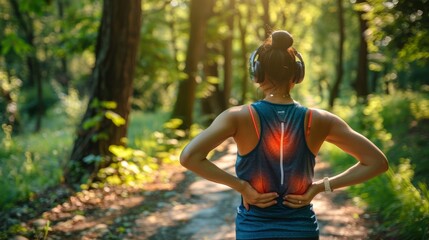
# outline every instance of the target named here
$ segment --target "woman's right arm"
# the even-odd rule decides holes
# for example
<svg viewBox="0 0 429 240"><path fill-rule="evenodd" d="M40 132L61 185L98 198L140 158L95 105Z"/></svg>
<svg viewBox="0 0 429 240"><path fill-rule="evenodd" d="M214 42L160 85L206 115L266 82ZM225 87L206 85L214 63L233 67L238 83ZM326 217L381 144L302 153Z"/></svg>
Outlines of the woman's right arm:
<svg viewBox="0 0 429 240"><path fill-rule="evenodd" d="M347 123L337 116L326 111L323 116L327 131L325 140L335 145L352 156L357 160L357 163L345 171L335 176L329 178L331 189L335 189L362 183L388 170L388 163L387 159L383 153L378 147L365 137L352 129ZM284 204L293 207L302 207L302 205L309 204L315 195L325 190L323 181L318 181L313 184L304 195L286 195Z"/></svg>
<svg viewBox="0 0 429 240"><path fill-rule="evenodd" d="M335 145L358 160L358 163L342 173L330 178L330 184L332 189L334 189L357 184L368 180L388 170L388 162L386 157L378 147L365 137L352 129L347 123L335 115L331 114L332 121L329 128L330 130L326 139L329 142Z"/></svg>

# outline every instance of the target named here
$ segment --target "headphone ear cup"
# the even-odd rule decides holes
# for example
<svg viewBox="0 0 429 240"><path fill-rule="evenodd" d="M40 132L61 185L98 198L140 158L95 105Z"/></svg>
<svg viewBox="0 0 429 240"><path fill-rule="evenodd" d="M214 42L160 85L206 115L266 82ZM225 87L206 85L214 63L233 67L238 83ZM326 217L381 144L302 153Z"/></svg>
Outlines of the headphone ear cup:
<svg viewBox="0 0 429 240"><path fill-rule="evenodd" d="M250 74L251 78L254 82L259 83L263 82L264 80L265 75L262 69L260 62L257 60L259 56L260 48L262 47L260 47L252 53L249 59L249 66Z"/></svg>
<svg viewBox="0 0 429 240"><path fill-rule="evenodd" d="M254 80L256 83L260 83L264 81L265 74L264 73L262 69L261 65L259 61L255 61L254 66L255 71L254 74Z"/></svg>
<svg viewBox="0 0 429 240"><path fill-rule="evenodd" d="M296 74L294 78L294 83L298 84L302 82L304 77L303 65L301 65L303 64L299 61L296 62L297 66L297 70Z"/></svg>
<svg viewBox="0 0 429 240"><path fill-rule="evenodd" d="M305 65L301 55L299 52L296 52L296 56L298 57L299 61L296 61L297 67L297 71L294 79L294 83L298 84L302 82L304 78L305 74Z"/></svg>

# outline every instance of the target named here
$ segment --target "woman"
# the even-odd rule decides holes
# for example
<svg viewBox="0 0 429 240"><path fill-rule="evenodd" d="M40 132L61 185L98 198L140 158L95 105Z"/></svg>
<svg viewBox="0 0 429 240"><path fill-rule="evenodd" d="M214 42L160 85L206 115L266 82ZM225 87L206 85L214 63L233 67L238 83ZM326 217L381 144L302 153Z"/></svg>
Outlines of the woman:
<svg viewBox="0 0 429 240"><path fill-rule="evenodd" d="M319 230L317 220L313 211L311 201L320 192L329 192L335 189L364 182L386 171L388 167L387 158L372 142L349 127L347 123L332 113L318 109L309 109L294 101L290 93L294 86L303 80L305 72L304 63L299 53L292 47L293 41L292 36L286 31L275 31L250 57L250 67L253 78L265 95L264 99L249 105L232 107L219 115L210 126L190 142L181 153L180 161L183 166L208 180L228 186L240 193L242 197L242 204L237 208L236 227L236 239L319 239ZM331 142L355 158L357 163L338 175L313 182L315 157L324 141ZM234 137L238 150L236 168L237 177L225 172L206 159L207 154L229 137Z"/></svg>

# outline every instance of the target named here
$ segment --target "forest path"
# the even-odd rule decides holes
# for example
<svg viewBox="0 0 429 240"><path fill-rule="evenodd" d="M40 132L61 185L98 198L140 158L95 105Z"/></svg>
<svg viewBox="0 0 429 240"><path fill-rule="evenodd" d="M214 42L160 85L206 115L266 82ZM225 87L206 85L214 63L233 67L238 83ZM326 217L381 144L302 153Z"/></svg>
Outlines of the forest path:
<svg viewBox="0 0 429 240"><path fill-rule="evenodd" d="M202 239L219 240L235 239L235 218L236 208L240 202L239 194L227 187L195 176L190 172L183 173L190 178L187 182L179 192L174 201L162 203L163 208L151 214L143 215L137 220L133 232L138 232L137 236L155 240L166 239L189 239L198 240ZM313 200L314 208L318 217L321 235L320 240L337 239L366 239L368 234L367 225L362 217L363 211L352 204L343 190L338 190L329 194L320 194ZM221 168L233 174L236 155L236 149L234 144L225 144L218 149L219 153L212 158L214 163ZM318 160L315 171L315 179L319 179L329 175L329 169L327 164Z"/></svg>
<svg viewBox="0 0 429 240"><path fill-rule="evenodd" d="M169 181L160 181L145 185L144 189L112 188L84 191L72 196L66 201L46 211L39 217L26 222L25 224L36 228L45 226L49 220L50 230L47 239L108 239L191 240L224 240L235 239L235 218L236 208L240 201L239 194L225 186L207 181L186 170L178 164L166 166L161 172L165 173L162 178ZM313 201L314 209L318 217L321 235L320 240L343 239L367 239L370 230L365 227L370 224L361 216L365 216L364 212L351 203L344 191L337 190L331 194L320 193ZM235 145L228 141L217 149L212 159L215 164L233 174L236 155ZM316 179L322 178L330 173L328 166L325 162L317 160L316 169Z"/></svg>

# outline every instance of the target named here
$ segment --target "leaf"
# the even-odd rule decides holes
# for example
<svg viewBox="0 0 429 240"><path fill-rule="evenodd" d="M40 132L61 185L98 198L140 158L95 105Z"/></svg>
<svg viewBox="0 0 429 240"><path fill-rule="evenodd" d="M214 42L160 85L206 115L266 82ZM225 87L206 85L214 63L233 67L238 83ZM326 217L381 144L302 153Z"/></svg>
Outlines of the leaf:
<svg viewBox="0 0 429 240"><path fill-rule="evenodd" d="M134 150L130 148L125 148L124 146L118 145L110 145L109 147L109 151L115 155L116 157L127 160L131 158L133 155Z"/></svg>
<svg viewBox="0 0 429 240"><path fill-rule="evenodd" d="M106 110L105 116L106 118L111 120L115 125L119 127L120 126L125 124L126 122L127 121L118 114L112 111L108 110L107 112Z"/></svg>
<svg viewBox="0 0 429 240"><path fill-rule="evenodd" d="M105 140L109 139L109 137L107 133L101 132L102 133L94 134L91 139L93 142L97 142L99 140Z"/></svg>
<svg viewBox="0 0 429 240"><path fill-rule="evenodd" d="M172 119L164 124L164 128L171 129L177 129L183 122L183 120L177 118L173 118L175 119Z"/></svg>
<svg viewBox="0 0 429 240"><path fill-rule="evenodd" d="M84 122L82 126L84 130L87 130L98 125L102 120L102 117L99 115L95 115L97 116L94 116L88 119Z"/></svg>
<svg viewBox="0 0 429 240"><path fill-rule="evenodd" d="M105 108L106 109L116 109L117 107L117 103L113 101L102 101L101 103L101 107Z"/></svg>
<svg viewBox="0 0 429 240"><path fill-rule="evenodd" d="M100 106L100 101L96 98L94 98L91 102L90 107L93 108L99 108Z"/></svg>
<svg viewBox="0 0 429 240"><path fill-rule="evenodd" d="M3 38L0 42L1 47L2 46L1 50L1 55L5 55L11 51L15 52L16 54L20 56L24 56L29 53L31 52L32 48L29 44L27 44L24 40L14 33L4 36Z"/></svg>

